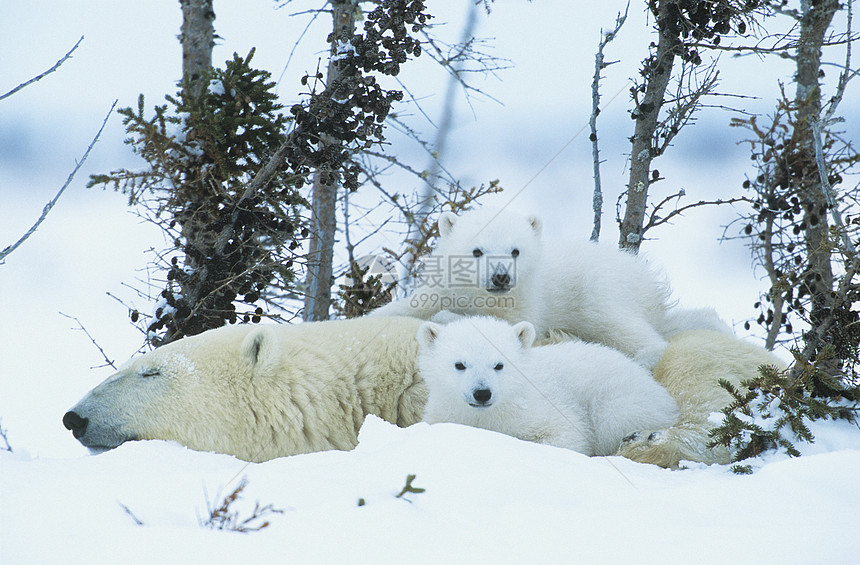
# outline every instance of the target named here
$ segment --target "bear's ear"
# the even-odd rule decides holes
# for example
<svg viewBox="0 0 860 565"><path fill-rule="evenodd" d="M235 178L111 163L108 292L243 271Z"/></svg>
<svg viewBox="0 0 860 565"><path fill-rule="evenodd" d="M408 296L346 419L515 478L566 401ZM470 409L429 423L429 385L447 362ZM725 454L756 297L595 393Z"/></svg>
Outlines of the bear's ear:
<svg viewBox="0 0 860 565"><path fill-rule="evenodd" d="M540 235L542 230L542 222L539 216L535 215L530 215L527 219L529 224L535 233L536 235Z"/></svg>
<svg viewBox="0 0 860 565"><path fill-rule="evenodd" d="M528 348L532 346L536 337L536 332L534 327L530 322L524 321L513 326L515 333L523 348Z"/></svg>
<svg viewBox="0 0 860 565"><path fill-rule="evenodd" d="M273 330L268 326L257 326L250 331L243 341L241 348L242 359L252 367L256 368L273 360L278 355L278 350Z"/></svg>
<svg viewBox="0 0 860 565"><path fill-rule="evenodd" d="M424 322L419 327L416 337L421 347L427 348L431 347L437 338L442 327L441 325L433 322Z"/></svg>
<svg viewBox="0 0 860 565"><path fill-rule="evenodd" d="M453 227L457 220L457 216L451 212L443 212L440 217L438 221L438 226L441 237L447 237L450 233Z"/></svg>

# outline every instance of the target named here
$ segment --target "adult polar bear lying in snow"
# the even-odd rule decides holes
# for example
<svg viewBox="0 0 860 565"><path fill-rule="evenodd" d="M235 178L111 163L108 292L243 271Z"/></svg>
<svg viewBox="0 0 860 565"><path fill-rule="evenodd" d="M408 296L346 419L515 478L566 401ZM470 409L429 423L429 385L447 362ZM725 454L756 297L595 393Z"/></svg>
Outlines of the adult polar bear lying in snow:
<svg viewBox="0 0 860 565"><path fill-rule="evenodd" d="M136 358L88 394L62 418L64 423L85 446L106 450L133 439L170 439L197 450L223 452L254 462L311 451L352 448L357 443L357 430L369 412L403 427L421 421L427 397L426 387L417 372L418 343L415 337L422 320L403 318L364 318L353 320L286 325L232 326L185 338ZM682 460L727 464L732 457L726 449L707 449L710 414L723 408L732 399L716 382L722 377L735 384L756 376L758 364L781 365L770 353L718 331L694 331L675 335L655 371L655 378L675 398L681 413L675 425L641 430L624 442L617 453L636 461L674 468Z"/></svg>
<svg viewBox="0 0 860 565"><path fill-rule="evenodd" d="M493 430L526 440L567 448L589 455L612 455L617 451L623 438L639 430L670 427L679 418L676 402L663 387L656 383L649 372L618 351L596 344L574 341L534 347L535 331L531 322L521 322L513 326L499 319L487 317L472 317L457 320L446 325L426 321L418 330L418 340L420 345L419 370L428 387L428 399L423 419L429 423L452 422Z"/></svg>
<svg viewBox="0 0 860 565"><path fill-rule="evenodd" d="M524 216L508 210L478 209L458 217L451 213L443 213L438 221L440 236L436 248L428 258L414 294L377 309L371 315L412 316L428 320L443 310L462 315L489 315L515 323L527 320L534 325L539 339L552 330L568 332L582 339L615 348L650 369L661 357L668 338L679 330L704 328L728 330L712 310L684 310L670 306L670 287L641 259L631 254L586 241L542 242L540 218L533 216Z"/></svg>
<svg viewBox="0 0 860 565"><path fill-rule="evenodd" d="M193 449L231 454L248 461L263 461L282 456L333 449L350 450L357 444L357 433L368 413L403 427L420 421L427 394L416 368L418 345L415 337L420 320L392 317L318 322L295 325L237 325L212 330L168 344L136 358L91 391L63 417L63 423L83 445L97 450L113 448L128 440L145 439L174 440Z"/></svg>

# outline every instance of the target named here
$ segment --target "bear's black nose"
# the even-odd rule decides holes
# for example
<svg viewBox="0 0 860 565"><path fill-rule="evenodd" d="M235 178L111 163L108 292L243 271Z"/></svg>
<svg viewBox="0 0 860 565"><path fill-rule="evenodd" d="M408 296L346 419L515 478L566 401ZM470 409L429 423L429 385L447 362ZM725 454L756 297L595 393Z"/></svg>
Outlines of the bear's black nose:
<svg viewBox="0 0 860 565"><path fill-rule="evenodd" d="M497 273L492 276L492 282L495 287L500 288L507 288L511 282L511 278L509 274L505 273Z"/></svg>
<svg viewBox="0 0 860 565"><path fill-rule="evenodd" d="M477 389L473 391L473 397L478 404L485 404L491 399L492 395L492 391L488 389Z"/></svg>
<svg viewBox="0 0 860 565"><path fill-rule="evenodd" d="M73 411L68 411L63 417L62 421L64 426L69 430L73 432L73 435L77 440L85 434L89 421L87 418L83 418Z"/></svg>

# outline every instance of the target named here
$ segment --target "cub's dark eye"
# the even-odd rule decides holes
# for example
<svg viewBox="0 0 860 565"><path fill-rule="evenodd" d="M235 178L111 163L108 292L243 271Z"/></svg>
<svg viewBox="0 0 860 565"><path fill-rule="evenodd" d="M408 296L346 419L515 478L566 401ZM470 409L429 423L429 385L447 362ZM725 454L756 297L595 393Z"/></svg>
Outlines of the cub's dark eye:
<svg viewBox="0 0 860 565"><path fill-rule="evenodd" d="M455 368L460 371L462 371L466 369L465 365L461 362L456 362L455 364Z"/></svg>
<svg viewBox="0 0 860 565"><path fill-rule="evenodd" d="M155 369L148 369L141 372L141 376L145 378L154 377L159 375L160 374L159 370Z"/></svg>
<svg viewBox="0 0 860 565"><path fill-rule="evenodd" d="M482 256L483 255L483 251L480 249L477 248L473 250L473 256L477 258Z"/></svg>
<svg viewBox="0 0 860 565"><path fill-rule="evenodd" d="M511 253L512 257L516 258L517 257L519 256L520 252L518 249L513 249Z"/></svg>
<svg viewBox="0 0 860 565"><path fill-rule="evenodd" d="M503 369L504 368L504 364L500 362L501 363L496 364L494 368L495 371L499 371Z"/></svg>

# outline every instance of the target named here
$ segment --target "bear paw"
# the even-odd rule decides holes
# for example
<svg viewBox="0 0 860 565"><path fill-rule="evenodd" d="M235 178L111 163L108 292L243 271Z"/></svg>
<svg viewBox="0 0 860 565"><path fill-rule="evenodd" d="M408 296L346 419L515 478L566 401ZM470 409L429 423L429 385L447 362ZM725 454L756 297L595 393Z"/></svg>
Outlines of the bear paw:
<svg viewBox="0 0 860 565"><path fill-rule="evenodd" d="M665 441L665 431L659 430L657 431L641 431L635 432L627 436L622 439L622 445L628 447L643 446L647 444L653 444Z"/></svg>

